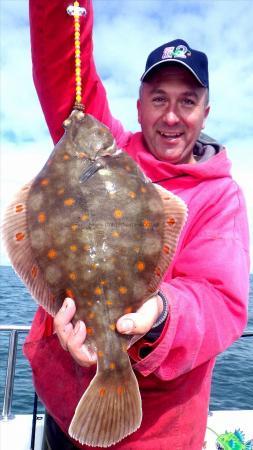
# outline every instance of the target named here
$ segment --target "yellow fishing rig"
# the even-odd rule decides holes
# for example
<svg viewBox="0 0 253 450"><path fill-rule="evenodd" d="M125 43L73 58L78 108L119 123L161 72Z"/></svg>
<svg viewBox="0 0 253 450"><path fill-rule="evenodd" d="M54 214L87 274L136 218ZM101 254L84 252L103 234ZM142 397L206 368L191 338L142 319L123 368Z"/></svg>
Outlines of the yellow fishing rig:
<svg viewBox="0 0 253 450"><path fill-rule="evenodd" d="M87 12L85 8L80 6L78 1L75 1L73 5L69 5L67 8L67 13L74 18L74 35L75 57L75 103L74 108L79 110L84 111L84 106L82 103L82 90L81 67L81 53L80 30L80 18L86 16Z"/></svg>

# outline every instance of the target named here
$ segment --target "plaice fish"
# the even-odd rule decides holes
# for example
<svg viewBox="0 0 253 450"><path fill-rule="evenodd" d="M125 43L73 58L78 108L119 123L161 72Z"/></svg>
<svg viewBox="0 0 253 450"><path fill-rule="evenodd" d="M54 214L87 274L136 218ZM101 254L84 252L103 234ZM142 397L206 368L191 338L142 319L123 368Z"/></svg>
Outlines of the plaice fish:
<svg viewBox="0 0 253 450"><path fill-rule="evenodd" d="M87 344L96 349L98 357L97 372L78 404L69 428L69 435L83 444L92 446L109 447L135 431L141 424L142 412L139 388L127 354L128 338L116 332L116 321L123 314L137 310L147 299L157 293L159 285L173 257L181 230L186 219L187 209L183 201L162 188L157 188L148 180L134 161L125 153L118 149L109 130L90 115L74 110L64 124L65 132L37 177L20 191L7 210L4 225L4 237L8 253L13 266L39 304L54 316L60 308L65 297L72 297L76 303L76 312L73 323L80 319L87 325Z"/></svg>

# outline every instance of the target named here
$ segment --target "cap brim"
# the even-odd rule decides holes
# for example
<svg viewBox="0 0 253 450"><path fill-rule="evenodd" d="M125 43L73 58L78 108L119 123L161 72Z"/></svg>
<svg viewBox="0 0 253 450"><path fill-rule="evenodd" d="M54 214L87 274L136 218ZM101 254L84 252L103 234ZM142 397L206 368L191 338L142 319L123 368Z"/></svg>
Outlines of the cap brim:
<svg viewBox="0 0 253 450"><path fill-rule="evenodd" d="M202 86L207 88L209 86L202 81L200 79L197 75L195 71L184 62L181 59L179 60L175 58L171 59L165 59L154 64L143 74L140 80L143 81L144 81L145 77L155 68L160 65L167 63L178 63L186 67L194 76L199 82Z"/></svg>

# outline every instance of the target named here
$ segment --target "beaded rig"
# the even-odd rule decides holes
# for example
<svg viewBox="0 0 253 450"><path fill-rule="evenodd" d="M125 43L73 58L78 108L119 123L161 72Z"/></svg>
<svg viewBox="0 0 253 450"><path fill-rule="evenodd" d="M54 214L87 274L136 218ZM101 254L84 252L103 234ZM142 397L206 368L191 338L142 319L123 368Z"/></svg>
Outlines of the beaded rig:
<svg viewBox="0 0 253 450"><path fill-rule="evenodd" d="M75 100L74 109L84 111L84 106L82 103L82 91L81 68L81 61L80 28L80 17L86 16L86 10L84 7L80 7L78 1L75 1L73 5L69 5L67 8L67 13L74 17L74 34L75 56Z"/></svg>

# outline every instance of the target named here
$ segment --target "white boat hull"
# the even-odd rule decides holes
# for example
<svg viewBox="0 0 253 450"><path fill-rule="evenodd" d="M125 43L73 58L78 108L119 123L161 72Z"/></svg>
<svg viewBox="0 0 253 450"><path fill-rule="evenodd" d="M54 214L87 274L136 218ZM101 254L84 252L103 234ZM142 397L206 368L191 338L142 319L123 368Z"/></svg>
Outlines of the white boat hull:
<svg viewBox="0 0 253 450"><path fill-rule="evenodd" d="M253 410L234 410L230 411L214 411L208 418L208 424L204 447L205 450L217 450L216 444L217 436L223 434L227 431L232 432L239 429L245 434L245 442L253 438ZM32 427L32 415L16 415L14 419L0 422L0 450L30 450ZM44 415L38 414L37 416L35 442L34 450L41 450L42 439L43 437Z"/></svg>

